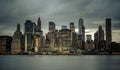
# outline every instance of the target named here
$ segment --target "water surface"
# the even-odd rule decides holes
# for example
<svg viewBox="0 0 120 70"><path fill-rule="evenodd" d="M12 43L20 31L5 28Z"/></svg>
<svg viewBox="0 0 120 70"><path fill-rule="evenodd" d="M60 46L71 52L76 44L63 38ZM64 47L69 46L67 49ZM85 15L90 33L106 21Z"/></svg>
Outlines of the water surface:
<svg viewBox="0 0 120 70"><path fill-rule="evenodd" d="M89 55L84 55L76 56L78 55L72 56L74 55L70 56L64 55L66 56L60 55L0 55L0 70L120 70L120 56L118 55L112 55L108 56L102 55L103 56Z"/></svg>

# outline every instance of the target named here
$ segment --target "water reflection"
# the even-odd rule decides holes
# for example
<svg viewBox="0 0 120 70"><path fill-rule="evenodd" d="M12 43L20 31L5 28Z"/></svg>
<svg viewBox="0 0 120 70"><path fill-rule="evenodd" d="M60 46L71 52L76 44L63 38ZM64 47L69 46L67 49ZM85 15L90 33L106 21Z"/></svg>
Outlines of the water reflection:
<svg viewBox="0 0 120 70"><path fill-rule="evenodd" d="M47 55L49 56L43 55L31 55L33 56L29 55L1 55L0 58L0 70L120 70L120 66L119 68L120 62L120 56L95 56L89 55L73 56L53 56Z"/></svg>

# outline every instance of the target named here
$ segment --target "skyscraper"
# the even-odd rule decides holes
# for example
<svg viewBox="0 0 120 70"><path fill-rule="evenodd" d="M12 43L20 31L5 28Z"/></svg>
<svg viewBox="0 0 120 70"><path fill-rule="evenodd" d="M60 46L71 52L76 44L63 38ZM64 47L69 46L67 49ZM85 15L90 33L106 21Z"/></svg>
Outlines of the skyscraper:
<svg viewBox="0 0 120 70"><path fill-rule="evenodd" d="M17 29L14 33L11 47L11 52L12 54L16 54L21 53L23 45L22 47L22 32L20 30L20 24L17 24Z"/></svg>
<svg viewBox="0 0 120 70"><path fill-rule="evenodd" d="M86 39L86 43L85 50L88 51L92 51L96 48L94 48L94 43L92 39L92 35L86 35L87 41Z"/></svg>
<svg viewBox="0 0 120 70"><path fill-rule="evenodd" d="M35 28L34 37L34 41L33 39L34 43L34 47L32 48L34 48L34 52L37 53L39 53L41 49L43 46L43 31L41 29L41 23L40 16L37 21L37 26L35 23L34 30Z"/></svg>
<svg viewBox="0 0 120 70"><path fill-rule="evenodd" d="M66 26L62 26L62 28L63 29L59 30L58 36L59 50L62 51L70 51L70 50L72 47L72 37L71 30L66 28L68 27Z"/></svg>
<svg viewBox="0 0 120 70"><path fill-rule="evenodd" d="M78 24L78 33L79 35L83 35L83 24L84 22L82 18L80 18Z"/></svg>
<svg viewBox="0 0 120 70"><path fill-rule="evenodd" d="M94 35L94 41L96 49L100 51L104 50L105 48L103 44L104 40L104 29L103 31L101 24L98 28L98 30Z"/></svg>
<svg viewBox="0 0 120 70"><path fill-rule="evenodd" d="M84 48L85 35L85 28L83 23L84 23L83 19L81 18L80 17L78 24L78 40L79 46L78 47L83 50Z"/></svg>
<svg viewBox="0 0 120 70"><path fill-rule="evenodd" d="M70 30L73 32L75 32L75 29L74 22L70 22Z"/></svg>
<svg viewBox="0 0 120 70"><path fill-rule="evenodd" d="M105 25L106 29L105 27L106 31L106 49L107 51L111 51L111 43L112 39L111 28L111 18L106 18L105 23Z"/></svg>
<svg viewBox="0 0 120 70"><path fill-rule="evenodd" d="M46 35L46 47L50 49L52 51L54 51L58 48L57 43L57 34L58 32L55 28L55 23L53 22L49 22L49 31Z"/></svg>
<svg viewBox="0 0 120 70"><path fill-rule="evenodd" d="M40 16L37 21L37 31L41 31L41 21Z"/></svg>
<svg viewBox="0 0 120 70"><path fill-rule="evenodd" d="M49 30L50 32L54 32L55 30L55 23L53 22L49 22Z"/></svg>
<svg viewBox="0 0 120 70"><path fill-rule="evenodd" d="M72 50L78 49L77 48L77 42L76 44L77 40L77 32L76 34L75 29L74 22L70 22L70 28L71 32L72 44Z"/></svg>
<svg viewBox="0 0 120 70"><path fill-rule="evenodd" d="M25 52L31 52L32 50L33 44L33 40L34 28L35 23L31 22L31 20L26 20L25 25Z"/></svg>

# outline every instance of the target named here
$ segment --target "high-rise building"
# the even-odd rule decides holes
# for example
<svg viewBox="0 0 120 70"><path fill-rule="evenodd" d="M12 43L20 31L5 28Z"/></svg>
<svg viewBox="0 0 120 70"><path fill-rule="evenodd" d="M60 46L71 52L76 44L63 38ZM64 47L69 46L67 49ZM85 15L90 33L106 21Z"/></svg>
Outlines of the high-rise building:
<svg viewBox="0 0 120 70"><path fill-rule="evenodd" d="M49 30L50 32L54 32L55 30L55 23L53 22L49 22Z"/></svg>
<svg viewBox="0 0 120 70"><path fill-rule="evenodd" d="M98 32L97 30L94 34L94 39L95 49L98 50L98 46L100 45L98 45L99 41Z"/></svg>
<svg viewBox="0 0 120 70"><path fill-rule="evenodd" d="M41 43L40 37L36 35L34 35L33 42L33 52L35 53L39 53L40 43L41 45L40 41Z"/></svg>
<svg viewBox="0 0 120 70"><path fill-rule="evenodd" d="M70 22L70 28L71 32L72 44L72 50L70 51L75 50L77 49L77 36L78 38L76 31L75 33L75 29L74 22Z"/></svg>
<svg viewBox="0 0 120 70"><path fill-rule="evenodd" d="M59 50L62 51L70 51L70 50L72 47L72 37L71 30L70 29L66 29L66 27L60 30L59 31L58 36Z"/></svg>
<svg viewBox="0 0 120 70"><path fill-rule="evenodd" d="M93 39L92 41L92 36L90 35L86 35L87 41L86 39L86 43L85 50L88 51L93 51L95 49Z"/></svg>
<svg viewBox="0 0 120 70"><path fill-rule="evenodd" d="M99 26L98 33L100 39L99 40L99 41L103 41L104 39L104 29L103 31L102 26Z"/></svg>
<svg viewBox="0 0 120 70"><path fill-rule="evenodd" d="M106 29L105 27L106 33L106 49L107 51L111 51L111 43L112 39L111 26L111 18L106 18L105 23L105 25Z"/></svg>
<svg viewBox="0 0 120 70"><path fill-rule="evenodd" d="M98 42L98 49L102 51L104 51L105 48L103 44L104 40L104 29L103 31L102 26L99 26L98 33L98 39L99 37Z"/></svg>
<svg viewBox="0 0 120 70"><path fill-rule="evenodd" d="M37 28L36 26L37 30L37 31L41 31L41 21L40 16L37 21Z"/></svg>
<svg viewBox="0 0 120 70"><path fill-rule="evenodd" d="M11 47L11 52L12 54L16 54L21 53L23 45L22 44L22 32L20 30L20 24L17 24L17 29L14 33Z"/></svg>
<svg viewBox="0 0 120 70"><path fill-rule="evenodd" d="M103 30L101 25L100 25L97 32L94 34L94 41L96 50L100 51L104 51L105 47L104 46L104 30Z"/></svg>
<svg viewBox="0 0 120 70"><path fill-rule="evenodd" d="M78 33L79 35L83 35L83 24L84 22L82 18L80 18L78 24Z"/></svg>
<svg viewBox="0 0 120 70"><path fill-rule="evenodd" d="M42 47L43 47L43 31L41 29L41 23L40 16L37 21L37 26L36 23L34 27L35 31L34 32L33 43L34 41L33 46L33 50L35 53L39 53L40 52Z"/></svg>
<svg viewBox="0 0 120 70"><path fill-rule="evenodd" d="M84 50L84 49L85 41L84 43L85 39L85 31L84 22L82 18L80 18L78 24L78 45L79 43L78 47L83 50Z"/></svg>
<svg viewBox="0 0 120 70"><path fill-rule="evenodd" d="M48 49L49 47L49 50L54 51L58 49L57 42L57 32L48 32L46 35L46 45Z"/></svg>
<svg viewBox="0 0 120 70"><path fill-rule="evenodd" d="M11 47L12 37L10 36L0 36L0 54L6 54L11 53Z"/></svg>
<svg viewBox="0 0 120 70"><path fill-rule="evenodd" d="M24 33L25 37L25 52L31 52L33 49L33 40L34 28L35 23L31 22L31 20L26 20L25 25L25 35Z"/></svg>
<svg viewBox="0 0 120 70"><path fill-rule="evenodd" d="M73 32L75 32L75 29L74 22L70 22L70 30Z"/></svg>
<svg viewBox="0 0 120 70"><path fill-rule="evenodd" d="M55 29L55 23L53 22L49 22L49 31L46 35L46 47L50 49L48 50L55 51L58 49L57 40L57 35L58 31L56 30Z"/></svg>

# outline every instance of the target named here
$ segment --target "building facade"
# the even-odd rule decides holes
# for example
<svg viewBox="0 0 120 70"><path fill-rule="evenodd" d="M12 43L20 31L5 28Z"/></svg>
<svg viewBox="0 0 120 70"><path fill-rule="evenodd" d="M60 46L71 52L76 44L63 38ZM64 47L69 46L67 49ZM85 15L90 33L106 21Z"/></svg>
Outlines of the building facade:
<svg viewBox="0 0 120 70"><path fill-rule="evenodd" d="M85 40L85 31L84 20L81 18L80 17L78 24L78 47L79 49L84 50Z"/></svg>
<svg viewBox="0 0 120 70"><path fill-rule="evenodd" d="M0 54L6 54L11 53L11 47L12 37L10 36L0 36Z"/></svg>
<svg viewBox="0 0 120 70"><path fill-rule="evenodd" d="M33 45L33 51L36 53L40 53L41 49L42 47L43 49L43 31L41 29L41 23L40 16L37 21L37 26L35 23L34 30Z"/></svg>
<svg viewBox="0 0 120 70"><path fill-rule="evenodd" d="M97 51L104 51L105 50L104 39L104 30L103 30L101 25L100 25L97 32L94 34L94 39L95 47Z"/></svg>
<svg viewBox="0 0 120 70"><path fill-rule="evenodd" d="M75 31L75 29L74 22L70 22L70 28L71 32L72 44L72 50L76 50L77 48L77 41L78 35Z"/></svg>
<svg viewBox="0 0 120 70"><path fill-rule="evenodd" d="M55 24L52 20L52 22L49 22L49 32L55 32Z"/></svg>
<svg viewBox="0 0 120 70"><path fill-rule="evenodd" d="M31 52L33 49L33 41L34 29L35 23L30 20L26 20L25 25L25 34L24 32L25 38L25 52Z"/></svg>
<svg viewBox="0 0 120 70"><path fill-rule="evenodd" d="M71 30L70 29L66 29L66 27L64 28L60 30L59 29L58 38L59 50L62 51L70 51L70 50L72 47L72 37Z"/></svg>
<svg viewBox="0 0 120 70"><path fill-rule="evenodd" d="M111 18L106 18L105 23L106 36L106 51L111 51L111 45L112 39L111 26Z"/></svg>
<svg viewBox="0 0 120 70"><path fill-rule="evenodd" d="M21 53L23 45L22 44L22 32L20 30L20 24L17 24L17 29L14 33L13 37L11 38L13 38L11 48L11 52L12 54L16 54Z"/></svg>
<svg viewBox="0 0 120 70"><path fill-rule="evenodd" d="M93 39L92 41L92 36L90 35L86 35L87 40L86 41L85 51L93 51L95 49Z"/></svg>
<svg viewBox="0 0 120 70"><path fill-rule="evenodd" d="M49 22L49 31L46 35L46 46L48 49L48 51L53 51L51 52L56 51L58 50L58 32L55 28L55 23L53 22Z"/></svg>

